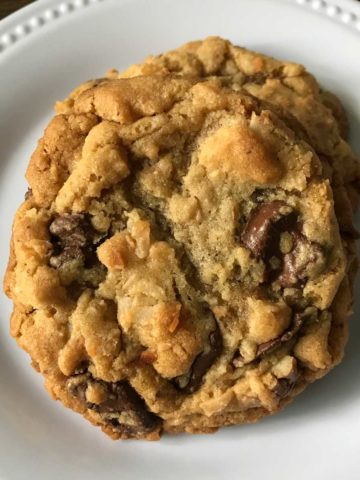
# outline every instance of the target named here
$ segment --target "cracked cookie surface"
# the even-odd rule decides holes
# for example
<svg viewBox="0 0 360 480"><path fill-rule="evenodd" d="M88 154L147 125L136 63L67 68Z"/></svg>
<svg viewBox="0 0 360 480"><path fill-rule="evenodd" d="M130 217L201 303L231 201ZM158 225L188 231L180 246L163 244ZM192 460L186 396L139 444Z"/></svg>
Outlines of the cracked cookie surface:
<svg viewBox="0 0 360 480"><path fill-rule="evenodd" d="M251 422L280 409L313 380L322 376L341 359L346 338L346 318L352 302L345 255L334 210L332 191L321 160L300 131L293 131L285 116L273 112L267 103L225 86L220 79L203 80L169 75L150 75L131 79L102 79L86 83L57 105L57 115L50 123L30 161L27 177L31 190L16 215L5 288L14 303L10 332L31 356L34 367L43 374L50 394L100 427L112 437L157 439L162 432L211 432L224 425Z"/></svg>
<svg viewBox="0 0 360 480"><path fill-rule="evenodd" d="M302 65L278 60L242 47L238 47L219 37L210 37L205 40L190 42L172 51L156 56L150 56L142 64L130 66L125 72L119 73L115 70L109 71L109 76L114 78L156 74L166 75L170 73L206 78L215 76L234 90L245 90L256 97L269 102L286 113L292 114L303 128L308 141L318 154L323 164L324 173L330 180L334 195L336 212L345 247L348 253L349 265L355 261L355 253L354 240L359 236L353 226L353 216L359 200L360 186L360 164L347 142L348 132L348 123L345 111L340 101L333 93L322 90L317 81Z"/></svg>

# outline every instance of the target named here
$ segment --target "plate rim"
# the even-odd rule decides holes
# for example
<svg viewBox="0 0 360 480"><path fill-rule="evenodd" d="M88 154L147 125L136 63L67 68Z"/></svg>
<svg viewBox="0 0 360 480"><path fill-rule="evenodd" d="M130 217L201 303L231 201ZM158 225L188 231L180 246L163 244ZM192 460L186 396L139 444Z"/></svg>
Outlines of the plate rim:
<svg viewBox="0 0 360 480"><path fill-rule="evenodd" d="M35 2L22 8L6 17L0 21L0 61L5 52L11 51L14 45L25 40L31 35L50 23L55 22L61 18L70 15L74 12L81 10L100 4L104 4L109 0L36 0ZM360 35L360 3L353 0L310 0L281 0L320 15Z"/></svg>

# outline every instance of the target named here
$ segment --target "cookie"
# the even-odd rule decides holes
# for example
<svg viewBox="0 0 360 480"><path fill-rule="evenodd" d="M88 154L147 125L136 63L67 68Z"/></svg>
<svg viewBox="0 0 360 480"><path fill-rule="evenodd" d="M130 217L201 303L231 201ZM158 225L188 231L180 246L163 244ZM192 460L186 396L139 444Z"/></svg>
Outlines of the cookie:
<svg viewBox="0 0 360 480"><path fill-rule="evenodd" d="M224 425L252 422L278 411L309 384L329 371L342 357L351 302L351 295L345 255L334 210L332 191L318 155L303 138L264 102L244 92L225 87L221 79L200 80L192 77L151 75L128 79L102 79L86 83L57 106L57 114L47 128L32 157L26 175L31 189L15 217L10 257L4 287L14 304L10 330L20 346L30 354L33 366L44 376L46 386L53 398L76 411L113 438L158 439L162 432L211 432Z"/></svg>
<svg viewBox="0 0 360 480"><path fill-rule="evenodd" d="M149 57L141 65L134 65L120 74L115 69L109 72L110 78L129 77L140 75L174 73L202 78L217 76L235 90L244 89L254 96L267 101L293 115L305 129L309 142L317 152L324 166L324 170L330 180L334 192L336 212L350 258L354 261L354 240L359 236L353 225L352 217L358 202L360 187L360 164L346 141L348 134L348 124L345 112L340 102L334 94L322 90L314 77L306 71L302 65L281 61L247 49L233 45L228 41L218 37L210 37L202 41L191 42L177 49L158 56Z"/></svg>

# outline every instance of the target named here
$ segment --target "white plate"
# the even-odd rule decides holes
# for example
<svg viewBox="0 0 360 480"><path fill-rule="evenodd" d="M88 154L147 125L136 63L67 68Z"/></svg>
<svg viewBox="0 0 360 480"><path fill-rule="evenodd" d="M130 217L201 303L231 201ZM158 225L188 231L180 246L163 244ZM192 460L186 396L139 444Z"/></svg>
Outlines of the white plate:
<svg viewBox="0 0 360 480"><path fill-rule="evenodd" d="M23 176L28 159L50 116L52 104L85 79L99 76L110 67L123 68L147 55L175 47L186 41L214 34L222 35L237 43L269 54L303 63L329 88L341 96L351 117L354 147L360 152L360 6L354 0L335 0L338 7L319 0L135 0L73 1L41 0L0 22L0 109L0 206L0 275L4 271L8 253L11 219L27 188ZM351 337L344 362L323 380L316 383L283 412L256 425L227 428L212 436L188 436L166 437L159 443L133 442L113 442L77 415L49 399L43 388L42 378L31 369L27 355L18 349L8 333L8 318L12 307L3 294L0 299L1 331L0 364L0 478L4 480L123 479L181 479L304 480L359 479L360 427L360 340L359 305L351 323Z"/></svg>

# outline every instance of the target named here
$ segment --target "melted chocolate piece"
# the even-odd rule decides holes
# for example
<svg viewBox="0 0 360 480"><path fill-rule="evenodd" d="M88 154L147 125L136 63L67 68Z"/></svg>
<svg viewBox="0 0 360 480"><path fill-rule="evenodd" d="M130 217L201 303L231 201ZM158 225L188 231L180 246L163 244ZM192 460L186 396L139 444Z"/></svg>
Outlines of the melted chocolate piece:
<svg viewBox="0 0 360 480"><path fill-rule="evenodd" d="M273 391L279 399L281 399L288 395L294 387L295 381L291 381L290 379L284 378L280 378L282 379L278 379L277 383Z"/></svg>
<svg viewBox="0 0 360 480"><path fill-rule="evenodd" d="M112 429L122 434L126 434L129 437L136 437L139 432L137 428L132 426L126 425L122 423L119 422L118 419L114 418L108 418L110 419L106 419L106 423L111 426Z"/></svg>
<svg viewBox="0 0 360 480"><path fill-rule="evenodd" d="M257 72L251 75L247 75L245 79L245 83L253 83L258 85L262 85L267 82L266 81L269 76L262 72Z"/></svg>
<svg viewBox="0 0 360 480"><path fill-rule="evenodd" d="M83 261L84 255L80 247L65 247L63 251L61 251L58 255L50 257L50 261L49 262L51 266L55 268L59 268L63 265L70 261L78 259Z"/></svg>
<svg viewBox="0 0 360 480"><path fill-rule="evenodd" d="M84 247L88 240L90 227L88 219L85 214L68 214L68 213L54 219L49 228L51 234L54 235L62 246L73 247Z"/></svg>
<svg viewBox="0 0 360 480"><path fill-rule="evenodd" d="M92 403L89 408L95 409L99 414L114 413L120 413L125 412L130 417L132 422L130 427L150 431L157 427L161 420L153 413L149 411L144 400L129 383L125 381L120 381L122 382L110 383L101 382L106 386L107 394L107 398L100 404L94 407Z"/></svg>
<svg viewBox="0 0 360 480"><path fill-rule="evenodd" d="M105 422L110 424L118 430L134 435L140 432L150 432L158 428L161 424L161 419L155 414L149 411L145 401L127 381L123 381L112 383L94 379L88 374L71 377L68 381L68 388L72 395L76 396L79 400L86 403L87 408L95 411L100 414ZM105 392L105 398L102 402L98 404L87 402L85 393L89 383L94 384L99 384Z"/></svg>
<svg viewBox="0 0 360 480"><path fill-rule="evenodd" d="M293 388L296 382L299 377L299 372L297 367L295 364L295 368L285 377L279 378L277 381L275 388L273 390L276 395L280 400L289 394Z"/></svg>
<svg viewBox="0 0 360 480"><path fill-rule="evenodd" d="M239 350L237 350L234 355L231 362L232 366L236 368L240 367L247 363L251 363L249 362L245 362L244 358L241 354Z"/></svg>
<svg viewBox="0 0 360 480"><path fill-rule="evenodd" d="M223 343L220 329L216 323L216 329L209 334L208 343L205 349L195 359L192 365L189 375L175 378L173 381L176 387L185 393L190 394L196 391L201 386L204 376L222 352Z"/></svg>
<svg viewBox="0 0 360 480"><path fill-rule="evenodd" d="M293 338L298 332L302 326L307 316L301 313L296 313L293 320L292 324L288 330L283 334L279 337L259 345L257 351L256 358L260 357L266 354L270 353L283 344L287 342Z"/></svg>
<svg viewBox="0 0 360 480"><path fill-rule="evenodd" d="M283 268L278 278L282 287L297 287L303 285L308 279L310 275L310 269L317 263L321 263L325 264L325 259L323 250L321 246L315 242L308 240L305 236L298 232L294 231L292 234L293 240L293 249L283 257Z"/></svg>
<svg viewBox="0 0 360 480"><path fill-rule="evenodd" d="M89 217L85 214L66 214L56 217L50 225L49 230L52 236L52 242L54 246L54 254L50 259L50 265L58 269L68 262L77 259L84 263L85 268L90 268L98 264L98 260L96 254L96 247L105 239L100 237L99 233L92 227Z"/></svg>
<svg viewBox="0 0 360 480"><path fill-rule="evenodd" d="M70 378L67 382L67 387L70 393L82 402L86 403L86 397L85 393L87 388L86 375L78 375L80 376L75 375L74 377L70 377Z"/></svg>
<svg viewBox="0 0 360 480"><path fill-rule="evenodd" d="M85 256L83 250L87 245L90 240L90 231L91 227L87 218L84 214L65 214L54 219L50 225L49 230L52 235L52 241L54 245L54 254L50 260L50 265L56 268L60 267L65 263L74 259L84 260Z"/></svg>
<svg viewBox="0 0 360 480"><path fill-rule="evenodd" d="M267 260L274 256L280 256L279 245L281 233L294 228L296 224L298 216L296 212L292 210L282 201L272 201L274 202L264 203L257 207L253 210L242 234L241 239L245 246L250 249L253 254L257 257L261 257Z"/></svg>
<svg viewBox="0 0 360 480"><path fill-rule="evenodd" d="M25 200L28 200L33 194L32 189L29 187L26 192L24 196Z"/></svg>

